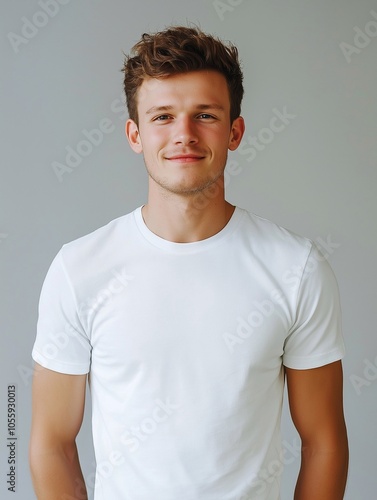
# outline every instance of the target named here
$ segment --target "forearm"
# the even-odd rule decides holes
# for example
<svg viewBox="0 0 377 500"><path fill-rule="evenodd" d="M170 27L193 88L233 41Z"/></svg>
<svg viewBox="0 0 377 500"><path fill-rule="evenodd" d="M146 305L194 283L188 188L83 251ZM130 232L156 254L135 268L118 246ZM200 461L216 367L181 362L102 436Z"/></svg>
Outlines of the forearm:
<svg viewBox="0 0 377 500"><path fill-rule="evenodd" d="M346 444L335 451L313 450L309 448L303 448L301 459L301 466L295 491L294 500L343 500L348 470L348 448Z"/></svg>
<svg viewBox="0 0 377 500"><path fill-rule="evenodd" d="M30 460L31 470L34 488L38 500L87 500L87 493L78 457L76 446L70 455L57 451L55 452L39 450L31 455Z"/></svg>

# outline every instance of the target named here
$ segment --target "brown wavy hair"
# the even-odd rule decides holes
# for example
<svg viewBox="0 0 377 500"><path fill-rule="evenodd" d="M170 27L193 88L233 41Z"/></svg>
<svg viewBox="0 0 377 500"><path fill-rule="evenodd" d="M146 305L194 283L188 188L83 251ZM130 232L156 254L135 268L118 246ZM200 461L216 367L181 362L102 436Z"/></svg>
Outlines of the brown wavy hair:
<svg viewBox="0 0 377 500"><path fill-rule="evenodd" d="M161 78L176 74L201 70L215 70L222 74L226 79L228 87L230 100L230 117L231 123L240 116L242 99L244 94L243 83L243 76L238 56L238 49L231 43L226 44L219 39L202 31L196 27L172 26L163 31L152 34L144 33L139 42L135 44L131 51L130 55L126 55L123 68L124 76L124 88L129 117L138 124L137 101L137 92L146 77Z"/></svg>

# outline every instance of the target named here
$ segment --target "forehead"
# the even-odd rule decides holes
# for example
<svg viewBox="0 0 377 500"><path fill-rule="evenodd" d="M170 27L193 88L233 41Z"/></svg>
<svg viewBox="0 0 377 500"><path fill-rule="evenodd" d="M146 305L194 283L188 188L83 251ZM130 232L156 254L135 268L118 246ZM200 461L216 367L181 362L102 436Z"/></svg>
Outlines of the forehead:
<svg viewBox="0 0 377 500"><path fill-rule="evenodd" d="M152 106L178 106L204 104L217 104L226 110L230 107L228 87L224 75L216 71L208 70L204 70L177 74L162 78L153 78L149 77L145 78L138 91L138 105L139 111L144 112Z"/></svg>

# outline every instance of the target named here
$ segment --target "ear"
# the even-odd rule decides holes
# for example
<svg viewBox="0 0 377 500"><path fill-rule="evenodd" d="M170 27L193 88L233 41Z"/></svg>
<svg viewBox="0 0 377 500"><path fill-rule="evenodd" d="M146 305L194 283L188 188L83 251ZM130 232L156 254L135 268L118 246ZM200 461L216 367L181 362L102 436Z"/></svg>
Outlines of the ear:
<svg viewBox="0 0 377 500"><path fill-rule="evenodd" d="M142 146L139 130L137 125L133 120L129 119L128 119L125 125L125 133L129 143L133 151L137 153L141 153L143 149Z"/></svg>
<svg viewBox="0 0 377 500"><path fill-rule="evenodd" d="M236 150L241 142L243 136L245 131L245 125L243 117L240 116L233 121L230 134L228 148L232 151Z"/></svg>

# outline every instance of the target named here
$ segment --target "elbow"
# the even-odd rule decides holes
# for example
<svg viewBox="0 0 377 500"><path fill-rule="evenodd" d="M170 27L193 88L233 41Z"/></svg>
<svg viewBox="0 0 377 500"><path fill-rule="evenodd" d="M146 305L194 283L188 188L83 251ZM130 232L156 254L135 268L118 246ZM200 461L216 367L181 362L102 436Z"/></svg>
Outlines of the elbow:
<svg viewBox="0 0 377 500"><path fill-rule="evenodd" d="M304 463L315 462L321 462L325 467L328 472L333 474L345 484L348 476L349 458L349 447L348 443L347 432L345 431L339 433L322 436L321 439L302 441L302 460Z"/></svg>
<svg viewBox="0 0 377 500"><path fill-rule="evenodd" d="M52 452L43 441L39 439L34 435L31 436L29 443L29 466L33 482L39 477L41 472L45 466L45 460L47 456Z"/></svg>
<svg viewBox="0 0 377 500"><path fill-rule="evenodd" d="M28 457L30 470L33 480L34 480L36 474L38 469L39 459L38 461L38 456L40 452L38 445L38 442L33 435L31 435L29 443Z"/></svg>
<svg viewBox="0 0 377 500"><path fill-rule="evenodd" d="M58 439L49 439L45 436L42 436L32 433L30 438L29 447L29 464L31 475L33 479L40 475L41 472L48 467L50 463L57 459L62 460L67 463L73 462L77 456L77 449L75 440L64 442Z"/></svg>

